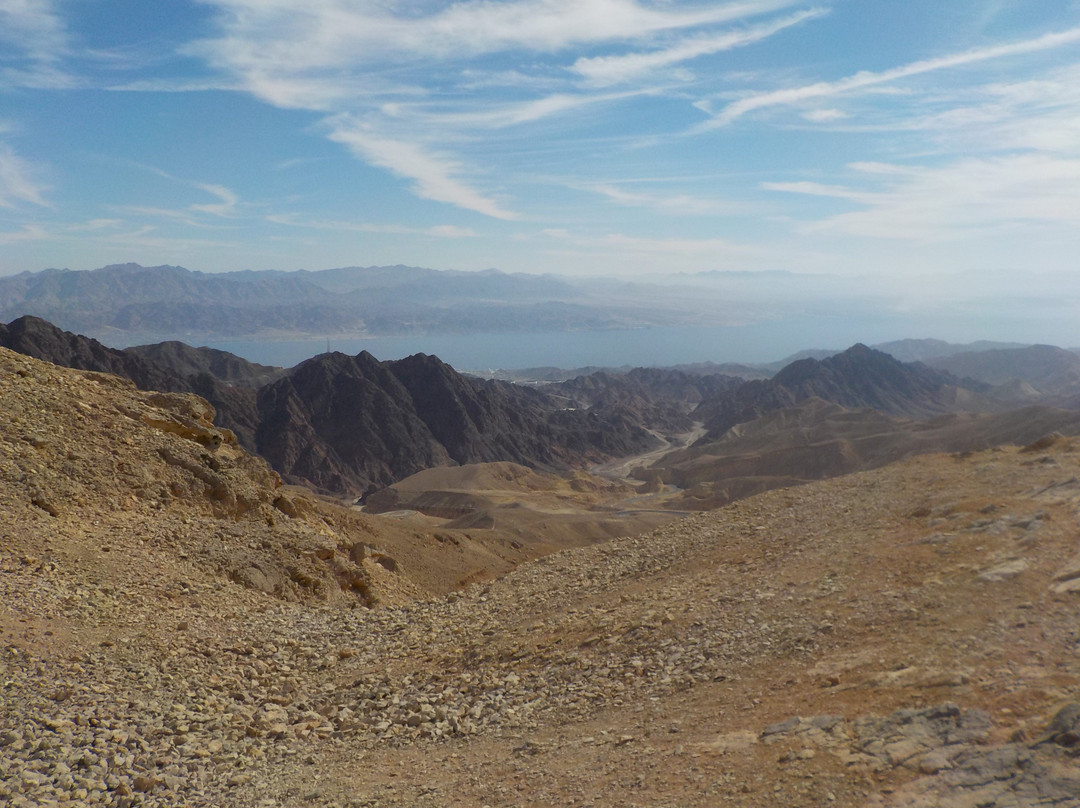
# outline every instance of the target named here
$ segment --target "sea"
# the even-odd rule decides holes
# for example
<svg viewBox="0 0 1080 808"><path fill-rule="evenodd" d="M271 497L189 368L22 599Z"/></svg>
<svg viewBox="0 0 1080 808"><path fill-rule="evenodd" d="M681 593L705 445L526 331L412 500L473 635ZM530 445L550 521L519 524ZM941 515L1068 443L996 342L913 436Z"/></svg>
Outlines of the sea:
<svg viewBox="0 0 1080 808"><path fill-rule="evenodd" d="M290 367L329 350L353 355L366 350L380 360L396 359L418 353L435 355L460 371L477 371L547 367L564 368L638 366L666 366L703 362L773 362L807 348L842 350L859 341L868 344L914 336L932 336L943 340L985 338L972 336L970 329L942 328L940 321L917 323L909 316L893 320L879 315L871 317L804 317L734 326L690 327L654 327L618 330L448 335L385 336L350 338L342 337L290 340L217 340L206 344L262 364Z"/></svg>

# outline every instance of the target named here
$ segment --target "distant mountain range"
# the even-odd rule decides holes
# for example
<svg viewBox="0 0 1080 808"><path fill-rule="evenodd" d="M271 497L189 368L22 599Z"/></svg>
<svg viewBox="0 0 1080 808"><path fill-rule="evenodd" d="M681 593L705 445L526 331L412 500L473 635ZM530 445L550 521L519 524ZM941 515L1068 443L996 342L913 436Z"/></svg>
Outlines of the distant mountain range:
<svg viewBox="0 0 1080 808"><path fill-rule="evenodd" d="M966 343L952 343L935 339L904 339L871 345L873 349L888 354L902 362L923 362L937 367L937 361L961 354L983 354L988 351L1025 349L1033 346L1016 343L985 341ZM843 352L838 349L804 349L776 361L763 363L707 362L674 365L667 369L676 370L695 375L727 375L749 380L770 378L790 364L803 359L825 359ZM522 382L561 382L598 372L619 375L635 370L633 365L615 367L588 367L569 369L554 367L540 367L486 371L483 377ZM1057 348L1063 353L1080 357L1080 353Z"/></svg>
<svg viewBox="0 0 1080 808"><path fill-rule="evenodd" d="M849 408L870 408L890 414L921 418L947 412L964 411L994 412L1008 409L1007 405L984 396L985 385L975 384L966 387L954 376L919 363L903 363L883 352L858 344L844 352L824 359L805 358L791 363L770 379L752 381L702 401L695 410L694 416L705 423L709 438L717 438L735 425L753 420L767 413L793 406L810 398L818 398Z"/></svg>
<svg viewBox="0 0 1080 808"><path fill-rule="evenodd" d="M957 376L994 386L1000 396L1016 395L1014 391L1021 393L1024 399L1039 398L1046 402L1067 406L1080 402L1080 354L1049 345L1035 345L1015 348L964 352L929 360L928 364ZM1027 387L1020 387L1018 381Z"/></svg>
<svg viewBox="0 0 1080 808"><path fill-rule="evenodd" d="M174 339L210 340L273 336L452 334L627 328L653 325L725 324L730 306L714 294L707 299L658 286L601 280L575 280L548 275L511 274L495 270L477 272L441 271L405 266L340 268L318 271L248 271L206 275L176 266L146 267L127 263L88 271L55 269L0 278L0 320L34 315L66 329L117 344Z"/></svg>

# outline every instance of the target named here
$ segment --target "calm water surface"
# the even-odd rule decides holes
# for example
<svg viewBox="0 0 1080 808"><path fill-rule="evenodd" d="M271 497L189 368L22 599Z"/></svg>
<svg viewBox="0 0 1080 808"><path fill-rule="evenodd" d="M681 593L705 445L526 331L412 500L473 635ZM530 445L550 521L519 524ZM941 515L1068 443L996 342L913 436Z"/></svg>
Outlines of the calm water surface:
<svg viewBox="0 0 1080 808"><path fill-rule="evenodd" d="M460 370L510 369L549 366L567 368L590 366L662 366L700 362L765 362L778 360L804 348L845 348L859 341L869 344L911 336L931 336L943 339L964 338L938 322L916 323L910 316L895 320L878 317L811 317L741 326L648 328L629 330L356 338L330 338L329 349L353 355L366 350L381 360L396 359L417 353L433 354ZM267 341L215 341L207 344L262 364L290 367L327 350L327 339ZM971 324L953 323L956 328Z"/></svg>

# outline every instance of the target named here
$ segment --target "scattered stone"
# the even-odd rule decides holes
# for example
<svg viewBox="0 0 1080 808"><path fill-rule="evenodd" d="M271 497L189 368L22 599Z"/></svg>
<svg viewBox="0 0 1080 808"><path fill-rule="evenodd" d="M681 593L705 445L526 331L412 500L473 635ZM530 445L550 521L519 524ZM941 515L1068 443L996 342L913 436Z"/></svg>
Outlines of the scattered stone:
<svg viewBox="0 0 1080 808"><path fill-rule="evenodd" d="M986 582L1002 582L1011 580L1017 577L1027 569L1028 565L1024 559L1015 559L1003 563L996 566L979 574L979 580Z"/></svg>

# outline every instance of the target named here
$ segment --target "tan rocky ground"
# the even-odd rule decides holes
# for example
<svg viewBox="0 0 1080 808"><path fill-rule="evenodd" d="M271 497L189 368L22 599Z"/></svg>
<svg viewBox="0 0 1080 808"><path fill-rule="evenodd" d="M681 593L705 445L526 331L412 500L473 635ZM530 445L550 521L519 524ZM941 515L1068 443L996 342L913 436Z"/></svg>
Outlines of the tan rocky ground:
<svg viewBox="0 0 1080 808"><path fill-rule="evenodd" d="M516 564L512 548L435 534L344 511L280 488L265 467L214 436L193 398L155 398L106 377L63 370L0 351L0 395L7 417L0 440L0 805L440 806L614 805L625 806L1080 806L1080 444L1061 438L1032 451L1008 449L957 456L929 455L863 474L768 493L637 536L550 555L490 582L449 592L446 564Z"/></svg>
<svg viewBox="0 0 1080 808"><path fill-rule="evenodd" d="M406 523L445 529L484 531L478 535L500 536L520 544L535 557L564 549L583 546L621 536L638 534L671 522L679 514L665 509L655 496L642 496L640 483L602 477L581 471L540 472L508 461L426 469L367 497L364 512L386 515Z"/></svg>

